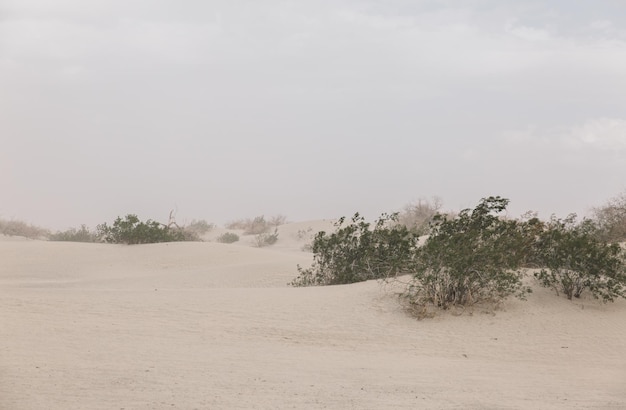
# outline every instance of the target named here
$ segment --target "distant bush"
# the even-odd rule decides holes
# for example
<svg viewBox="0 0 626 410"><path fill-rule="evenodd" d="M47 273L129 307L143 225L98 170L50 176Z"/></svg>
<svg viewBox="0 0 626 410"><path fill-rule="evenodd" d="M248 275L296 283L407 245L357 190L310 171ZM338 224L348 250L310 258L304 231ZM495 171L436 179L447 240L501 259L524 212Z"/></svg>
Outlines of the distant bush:
<svg viewBox="0 0 626 410"><path fill-rule="evenodd" d="M399 223L405 225L410 230L414 232L419 236L428 234L430 223L434 217L442 207L442 203L440 198L435 197L431 201L423 199L418 200L417 202L406 205L402 212L399 213Z"/></svg>
<svg viewBox="0 0 626 410"><path fill-rule="evenodd" d="M9 236L19 236L28 238L33 239L42 239L47 238L50 233L48 230L22 221L16 220L4 220L0 219L0 233Z"/></svg>
<svg viewBox="0 0 626 410"><path fill-rule="evenodd" d="M255 236L255 245L258 247L262 247L269 246L275 244L278 240L278 232L276 228L273 233L262 233Z"/></svg>
<svg viewBox="0 0 626 410"><path fill-rule="evenodd" d="M83 224L79 229L73 228L69 229L65 231L59 231L49 236L49 241L59 241L82 242L95 242L98 240L98 236L96 232L91 231Z"/></svg>
<svg viewBox="0 0 626 410"><path fill-rule="evenodd" d="M577 223L575 214L565 219L557 219L553 217L545 226L538 238L536 248L537 256L543 268L534 275L542 286L553 288L557 294L562 291L569 299L581 297L584 291L590 292L593 297L606 301L613 301L617 297L626 297L626 276L624 252L618 244L610 244L598 239L597 234L597 227L592 220L587 220Z"/></svg>
<svg viewBox="0 0 626 410"><path fill-rule="evenodd" d="M288 218L284 215L279 214L270 218L269 222L268 222L270 226L277 227L286 223Z"/></svg>
<svg viewBox="0 0 626 410"><path fill-rule="evenodd" d="M166 225L150 220L143 222L134 214L128 214L125 219L117 218L110 227L105 223L97 226L97 235L100 240L109 243L138 244L198 240L197 235L176 227L172 228Z"/></svg>
<svg viewBox="0 0 626 410"><path fill-rule="evenodd" d="M205 220L192 220L189 224L185 225L182 229L189 232L193 233L197 235L202 235L214 229L216 225L209 223Z"/></svg>
<svg viewBox="0 0 626 410"><path fill-rule="evenodd" d="M593 220L596 222L598 229L596 233L599 239L608 242L617 242L626 241L626 191L620 195L611 199L604 205L593 209Z"/></svg>
<svg viewBox="0 0 626 410"><path fill-rule="evenodd" d="M224 243L228 244L236 242L240 239L238 235L234 233L227 232L217 237L217 242Z"/></svg>
<svg viewBox="0 0 626 410"><path fill-rule="evenodd" d="M457 217L450 219L444 215L438 214L433 217L430 235L423 246L418 249L413 279L406 295L412 303L420 306L433 305L442 309L447 309L453 306L468 306L481 302L498 303L508 296L514 294L520 297L531 290L522 285L521 266L526 259L529 251L525 234L518 222L499 218L497 214L505 210L509 200L499 197L490 197L481 200L474 210L464 209Z"/></svg>
<svg viewBox="0 0 626 410"><path fill-rule="evenodd" d="M263 234L269 231L272 227L275 228L285 223L287 218L283 215L276 215L268 220L262 215L253 218L241 219L229 222L224 226L228 229L244 230L244 235L256 235Z"/></svg>
<svg viewBox="0 0 626 410"><path fill-rule="evenodd" d="M291 282L291 286L303 286L345 284L368 280L392 277L400 273L408 272L413 261L412 259L418 238L404 226L397 224L397 214L389 215L382 215L377 221L372 230L370 223L357 213L353 217L350 223L345 224L345 218L340 218L335 225L337 229L334 233L328 234L323 231L318 233L313 240L312 248L314 259L312 266L306 269L298 266L299 276Z"/></svg>

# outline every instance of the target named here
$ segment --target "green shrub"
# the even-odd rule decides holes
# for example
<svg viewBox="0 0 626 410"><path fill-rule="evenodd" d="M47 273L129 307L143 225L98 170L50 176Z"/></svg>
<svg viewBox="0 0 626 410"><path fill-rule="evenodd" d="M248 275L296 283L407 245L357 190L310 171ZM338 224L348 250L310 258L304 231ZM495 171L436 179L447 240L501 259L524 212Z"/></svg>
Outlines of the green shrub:
<svg viewBox="0 0 626 410"><path fill-rule="evenodd" d="M83 224L79 229L73 228L69 229L65 231L59 231L49 236L49 240L54 241L86 242L96 242L98 238L97 233L91 231Z"/></svg>
<svg viewBox="0 0 626 410"><path fill-rule="evenodd" d="M240 239L238 235L234 233L228 232L227 232L216 238L217 242L224 243L228 244L236 242Z"/></svg>
<svg viewBox="0 0 626 410"><path fill-rule="evenodd" d="M414 275L407 295L412 302L420 306L431 305L444 309L454 306L468 306L481 302L498 303L508 296L514 294L522 298L529 288L522 285L522 274L520 269L527 257L529 250L525 231L518 221L500 219L497 214L505 210L509 200L499 197L490 197L481 200L475 210L465 209L456 217L451 219L444 215L438 214L433 217L430 236L418 251Z"/></svg>
<svg viewBox="0 0 626 410"><path fill-rule="evenodd" d="M182 229L178 228L171 228L155 221L149 220L142 222L135 214L128 214L125 219L117 218L110 227L105 223L97 226L97 235L100 240L109 243L138 244L168 242L197 240L197 236L190 232L186 232Z"/></svg>
<svg viewBox="0 0 626 410"><path fill-rule="evenodd" d="M277 228L276 228L273 233L265 233L259 234L255 236L255 245L258 247L262 247L269 246L275 244L278 240L278 233Z"/></svg>
<svg viewBox="0 0 626 410"><path fill-rule="evenodd" d="M571 215L564 220L552 218L541 233L537 241L536 247L537 257L543 268L534 275L542 286L553 288L557 293L562 292L570 299L580 297L584 291L589 291L593 296L606 302L613 301L617 297L626 297L626 276L624 258L624 252L618 244L609 244L598 239L597 227L591 220L585 220L580 223L576 223L576 215Z"/></svg>
<svg viewBox="0 0 626 410"><path fill-rule="evenodd" d="M306 269L298 266L299 276L291 282L291 286L303 286L345 284L363 281L371 279L388 278L400 273L409 272L417 241L417 237L404 226L397 224L398 214L382 215L378 220L373 228L357 212L349 223L344 226L345 218L341 218L335 225L337 229L334 233L328 234L324 231L317 233L313 241L312 248L314 259L312 266Z"/></svg>

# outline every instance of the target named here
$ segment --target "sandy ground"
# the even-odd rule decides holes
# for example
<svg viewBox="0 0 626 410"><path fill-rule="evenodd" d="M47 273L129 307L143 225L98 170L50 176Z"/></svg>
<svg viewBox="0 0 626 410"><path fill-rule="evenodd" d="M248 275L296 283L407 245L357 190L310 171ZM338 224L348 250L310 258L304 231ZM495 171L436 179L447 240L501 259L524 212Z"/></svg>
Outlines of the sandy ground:
<svg viewBox="0 0 626 410"><path fill-rule="evenodd" d="M537 287L527 302L512 300L494 315L477 312L470 316L441 315L433 319L418 321L406 314L393 291L375 281L345 286L294 289L285 285L296 275L296 264L309 265L312 254L300 251L306 240L302 231L324 228L329 222L311 222L281 226L279 242L273 248L251 248L247 239L231 245L208 242L129 246L49 242L0 237L0 409L14 410L47 409L450 409L626 409L626 301L605 305L589 299L572 302Z"/></svg>

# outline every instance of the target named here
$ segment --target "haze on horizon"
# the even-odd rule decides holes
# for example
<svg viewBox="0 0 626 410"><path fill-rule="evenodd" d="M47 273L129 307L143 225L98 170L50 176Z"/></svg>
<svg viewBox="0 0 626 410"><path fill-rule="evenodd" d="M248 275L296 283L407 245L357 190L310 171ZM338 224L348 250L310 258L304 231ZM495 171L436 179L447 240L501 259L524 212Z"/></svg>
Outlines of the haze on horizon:
<svg viewBox="0 0 626 410"><path fill-rule="evenodd" d="M620 1L569 2L565 1L355 1L351 0L286 2L134 0L81 1L5 0L0 5L0 219L20 219L55 229L101 223L129 213L162 221L176 208L178 221L201 219L221 223L241 217L282 214L293 220L333 218L359 211L372 218L423 197L441 196L446 210L472 207L482 196L499 195L510 198L513 216L534 209L543 215L581 213L626 190L626 6Z"/></svg>

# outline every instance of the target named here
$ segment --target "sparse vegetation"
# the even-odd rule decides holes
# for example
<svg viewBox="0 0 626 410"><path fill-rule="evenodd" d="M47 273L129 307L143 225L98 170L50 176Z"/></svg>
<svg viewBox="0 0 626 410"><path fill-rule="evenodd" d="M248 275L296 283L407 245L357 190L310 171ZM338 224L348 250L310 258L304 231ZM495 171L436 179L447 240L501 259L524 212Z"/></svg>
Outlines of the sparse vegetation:
<svg viewBox="0 0 626 410"><path fill-rule="evenodd" d="M279 214L270 218L269 222L269 226L270 225L276 228L277 227L286 223L288 218L284 215Z"/></svg>
<svg viewBox="0 0 626 410"><path fill-rule="evenodd" d="M596 223L598 228L595 235L601 240L614 243L624 241L626 241L626 192L611 199L604 205L593 209L593 219Z"/></svg>
<svg viewBox="0 0 626 410"><path fill-rule="evenodd" d="M243 230L244 235L257 235L267 233L271 228L275 228L285 223L287 218L283 215L276 215L268 220L262 215L253 218L241 219L230 222L225 225L227 229Z"/></svg>
<svg viewBox="0 0 626 410"><path fill-rule="evenodd" d="M442 206L441 198L435 197L431 200L421 199L414 203L406 205L403 211L399 213L399 222L415 233L419 236L428 234L430 225L433 218L438 213Z"/></svg>
<svg viewBox="0 0 626 410"><path fill-rule="evenodd" d="M73 228L63 231L59 231L49 236L49 240L54 241L84 242L95 242L99 239L97 233L90 230L83 224L79 229Z"/></svg>
<svg viewBox="0 0 626 410"><path fill-rule="evenodd" d="M228 244L236 242L240 239L238 235L234 233L228 232L225 233L217 237L216 240L217 242L222 243Z"/></svg>
<svg viewBox="0 0 626 410"><path fill-rule="evenodd" d="M48 230L19 220L6 220L0 219L0 233L9 236L19 236L32 239L44 239L48 237L50 233Z"/></svg>
<svg viewBox="0 0 626 410"><path fill-rule="evenodd" d="M373 228L357 213L353 217L350 222L344 225L346 219L341 217L335 225L337 229L332 235L322 231L315 236L312 246L314 261L311 267L306 269L298 266L299 275L290 285L299 286L344 284L374 279L386 278L410 271L413 256L418 238L404 226L397 224L398 214L380 216Z"/></svg>
<svg viewBox="0 0 626 410"><path fill-rule="evenodd" d="M273 233L262 233L255 236L255 245L260 248L260 247L264 247L274 245L278 240L278 231L276 227Z"/></svg>
<svg viewBox="0 0 626 410"><path fill-rule="evenodd" d="M587 290L593 297L606 301L613 301L617 297L626 297L626 276L624 256L624 252L618 244L609 244L598 239L597 227L592 220L584 220L580 223L576 223L576 215L571 215L565 219L552 218L550 222L546 224L538 239L536 246L537 257L541 264L542 269L534 275L542 286L553 288L557 294L564 293L568 299L579 298Z"/></svg>
<svg viewBox="0 0 626 410"><path fill-rule="evenodd" d="M182 228L186 231L198 235L202 235L214 229L215 225L204 220L193 220Z"/></svg>

